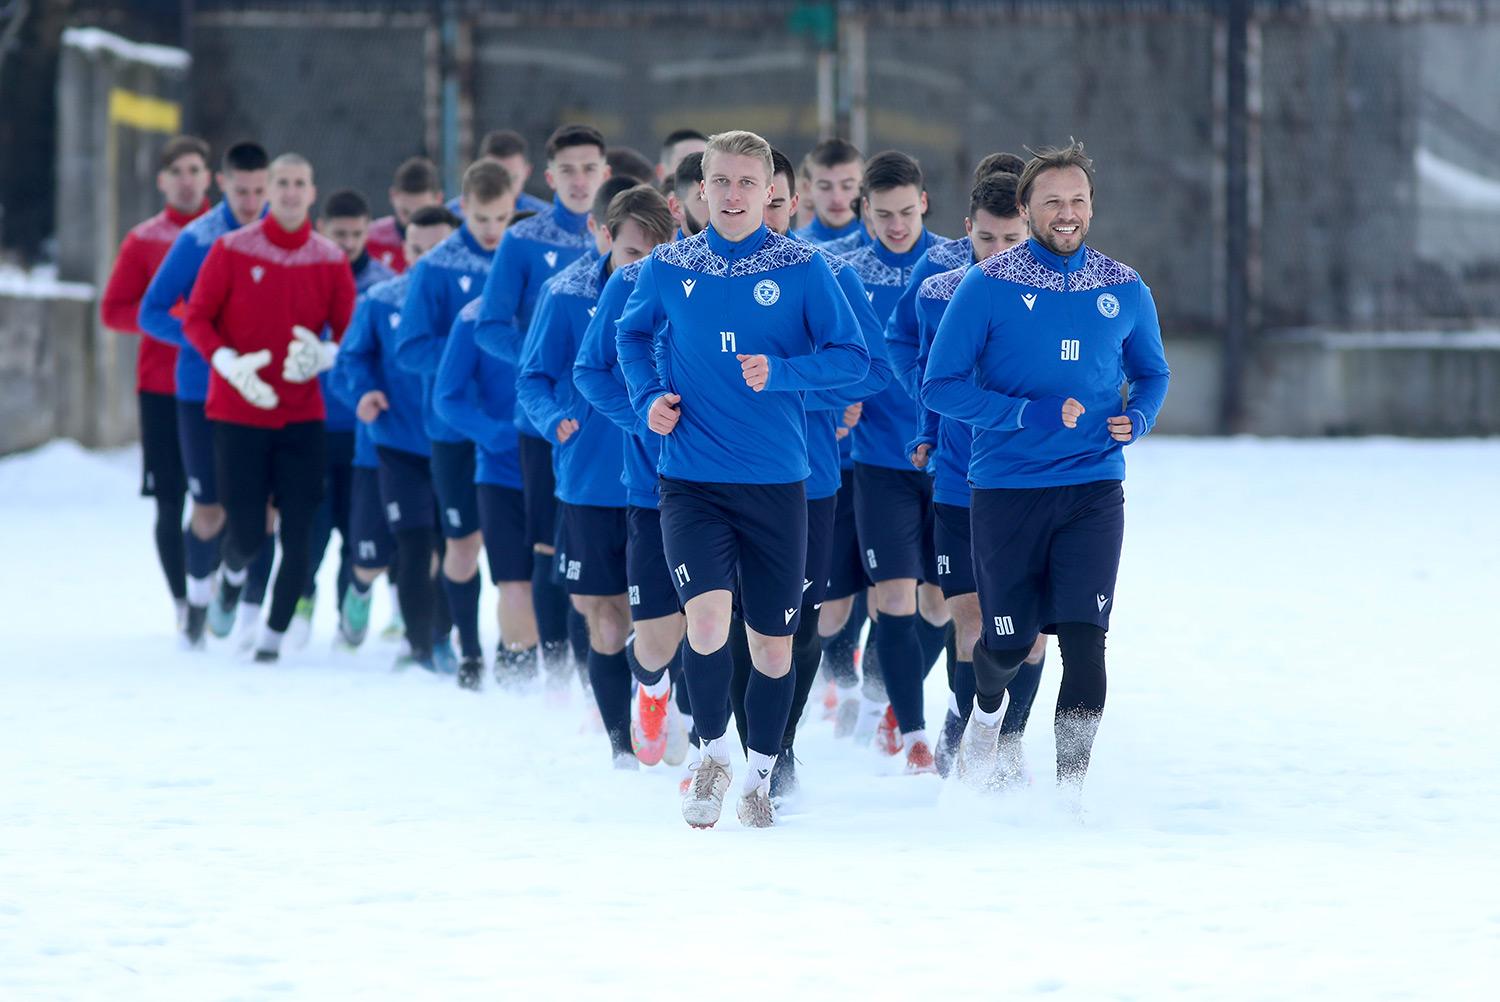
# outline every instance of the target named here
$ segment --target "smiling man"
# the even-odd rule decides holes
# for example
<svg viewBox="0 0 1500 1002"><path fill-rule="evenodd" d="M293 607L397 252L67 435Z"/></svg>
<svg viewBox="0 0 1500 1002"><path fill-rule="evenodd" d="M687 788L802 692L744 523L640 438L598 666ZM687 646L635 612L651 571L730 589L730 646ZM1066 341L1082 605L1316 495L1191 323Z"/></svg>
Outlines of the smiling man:
<svg viewBox="0 0 1500 1002"><path fill-rule="evenodd" d="M1055 717L1058 782L1076 790L1082 784L1105 701L1105 637L1114 601L1124 522L1124 446L1149 432L1166 396L1170 376L1152 294L1135 271L1085 246L1095 196L1093 164L1077 142L1061 149L1044 149L1028 162L1018 181L1017 199L1027 220L1029 239L971 268L959 284L933 339L921 392L926 407L974 427L970 465L972 551L984 631L974 650L976 704L959 745L955 768L961 780L984 782L993 774L999 754L1002 696L1041 633L1056 633L1064 666ZM1128 399L1121 405L1120 385L1128 383Z"/></svg>
<svg viewBox="0 0 1500 1002"><path fill-rule="evenodd" d="M813 208L814 220L794 233L797 238L816 244L822 244L845 238L854 238L854 244L842 249L849 250L870 240L859 217L861 190L865 169L860 150L846 140L835 137L820 141L806 156L803 163L803 172L808 179L806 195Z"/></svg>
<svg viewBox="0 0 1500 1002"><path fill-rule="evenodd" d="M774 193L771 146L754 133L735 131L712 136L703 158L709 225L702 234L657 248L643 266L616 329L619 357L637 414L664 439L660 461L662 534L667 560L688 620L682 663L705 753L683 802L683 818L695 828L715 825L731 780L728 710L732 663L727 639L737 590L755 670L745 692L750 770L736 810L742 823L757 828L775 823L768 781L781 744L792 698L792 638L798 626L806 551L807 422L802 393L855 383L866 375L870 359L852 311L822 257L812 246L768 231L763 214Z"/></svg>

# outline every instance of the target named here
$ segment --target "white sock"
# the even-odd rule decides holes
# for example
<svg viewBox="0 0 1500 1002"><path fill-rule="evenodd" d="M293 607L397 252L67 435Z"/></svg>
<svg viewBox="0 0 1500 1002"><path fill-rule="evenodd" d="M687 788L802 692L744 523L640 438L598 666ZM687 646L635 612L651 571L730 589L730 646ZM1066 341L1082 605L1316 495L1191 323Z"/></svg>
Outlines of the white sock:
<svg viewBox="0 0 1500 1002"><path fill-rule="evenodd" d="M749 768L747 772L743 786L743 793L748 794L753 792L757 787L768 788L770 774L777 756L764 754L753 750L748 751Z"/></svg>
<svg viewBox="0 0 1500 1002"><path fill-rule="evenodd" d="M205 607L210 603L212 596L212 578L206 578L188 577L187 582L187 599L190 605Z"/></svg>
<svg viewBox="0 0 1500 1002"><path fill-rule="evenodd" d="M956 716L960 715L958 702L955 694L950 690L948 698L948 709L950 713Z"/></svg>
<svg viewBox="0 0 1500 1002"><path fill-rule="evenodd" d="M711 756L722 764L729 764L731 756L731 748L726 734L704 742L704 756Z"/></svg>
<svg viewBox="0 0 1500 1002"><path fill-rule="evenodd" d="M924 728L909 732L903 732L902 736L904 747L910 748L914 742L919 741L924 743L928 743L927 733Z"/></svg>
<svg viewBox="0 0 1500 1002"><path fill-rule="evenodd" d="M647 696L651 698L659 698L667 694L670 690L670 674L664 672L661 678L653 685L639 684L640 690Z"/></svg>
<svg viewBox="0 0 1500 1002"><path fill-rule="evenodd" d="M279 652L284 633L276 631L265 625L261 629L256 647L259 651Z"/></svg>
<svg viewBox="0 0 1500 1002"><path fill-rule="evenodd" d="M242 568L237 571L230 568L227 565L223 567L222 572L225 581L231 585L238 586L242 586L246 581L248 574L248 567Z"/></svg>
<svg viewBox="0 0 1500 1002"><path fill-rule="evenodd" d="M998 725L1002 716L1002 711L998 709L992 712L982 710L976 700L971 716L981 724L987 727L992 727Z"/></svg>

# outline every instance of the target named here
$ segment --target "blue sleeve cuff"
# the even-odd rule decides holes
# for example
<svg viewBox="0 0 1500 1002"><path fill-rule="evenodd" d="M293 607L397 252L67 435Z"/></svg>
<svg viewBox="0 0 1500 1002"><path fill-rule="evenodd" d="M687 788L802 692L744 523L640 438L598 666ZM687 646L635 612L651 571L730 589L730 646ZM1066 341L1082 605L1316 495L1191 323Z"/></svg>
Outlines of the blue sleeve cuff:
<svg viewBox="0 0 1500 1002"><path fill-rule="evenodd" d="M1131 416L1133 437L1132 441L1140 439L1149 433L1150 429L1146 418L1143 412L1138 409L1132 409L1127 412Z"/></svg>

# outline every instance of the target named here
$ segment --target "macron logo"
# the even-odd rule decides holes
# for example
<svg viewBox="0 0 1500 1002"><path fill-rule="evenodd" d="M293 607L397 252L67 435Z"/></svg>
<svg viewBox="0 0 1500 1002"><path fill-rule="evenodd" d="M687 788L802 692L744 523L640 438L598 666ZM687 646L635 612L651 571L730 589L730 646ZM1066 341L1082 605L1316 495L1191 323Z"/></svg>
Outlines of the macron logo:
<svg viewBox="0 0 1500 1002"><path fill-rule="evenodd" d="M1029 312L1033 309L1038 297L1034 294L1022 294L1021 297Z"/></svg>
<svg viewBox="0 0 1500 1002"><path fill-rule="evenodd" d="M265 272L263 267L259 265L255 265L249 270L253 281L258 284L262 279Z"/></svg>
<svg viewBox="0 0 1500 1002"><path fill-rule="evenodd" d="M785 623L789 624L791 619L796 614L797 610L795 607L790 609L785 610Z"/></svg>
<svg viewBox="0 0 1500 1002"><path fill-rule="evenodd" d="M592 318L594 317L597 309L597 307L589 307L587 312L589 317Z"/></svg>
<svg viewBox="0 0 1500 1002"><path fill-rule="evenodd" d="M681 282L684 292L686 298L690 298L696 285L696 280L688 279L683 279Z"/></svg>
<svg viewBox="0 0 1500 1002"><path fill-rule="evenodd" d="M466 293L470 290L472 283L472 278L468 275L463 275L458 278L458 283L462 292Z"/></svg>
<svg viewBox="0 0 1500 1002"><path fill-rule="evenodd" d="M390 326L393 330L399 328L401 317L400 313L391 313L389 322Z"/></svg>
<svg viewBox="0 0 1500 1002"><path fill-rule="evenodd" d="M557 262L558 256L556 251L548 251L543 254L543 258L549 268L555 268Z"/></svg>
<svg viewBox="0 0 1500 1002"><path fill-rule="evenodd" d="M1108 597L1102 594L1096 594L1096 600L1098 609L1101 613L1103 609L1110 600Z"/></svg>

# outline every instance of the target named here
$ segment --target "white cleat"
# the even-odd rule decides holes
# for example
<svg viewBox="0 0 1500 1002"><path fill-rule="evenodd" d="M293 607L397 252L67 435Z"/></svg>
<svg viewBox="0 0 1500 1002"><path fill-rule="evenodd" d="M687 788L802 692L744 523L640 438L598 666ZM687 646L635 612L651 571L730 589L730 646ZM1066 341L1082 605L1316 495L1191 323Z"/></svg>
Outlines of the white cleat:
<svg viewBox="0 0 1500 1002"><path fill-rule="evenodd" d="M692 781L682 801L682 813L685 821L692 827L704 829L713 827L720 818L723 801L732 779L729 763L721 761L711 755L705 755L692 776Z"/></svg>
<svg viewBox="0 0 1500 1002"><path fill-rule="evenodd" d="M742 825L748 828L769 828L775 825L775 809L765 785L757 785L755 788L742 794L737 805L737 816Z"/></svg>
<svg viewBox="0 0 1500 1002"><path fill-rule="evenodd" d="M988 726L981 724L976 715L971 715L960 741L954 764L954 776L968 785L981 788L987 787L992 781L999 757L998 749L1000 721Z"/></svg>
<svg viewBox="0 0 1500 1002"><path fill-rule="evenodd" d="M255 645L259 633L261 616L261 606L248 604L242 601L237 609L234 629L230 639L234 649L243 652L250 652Z"/></svg>

